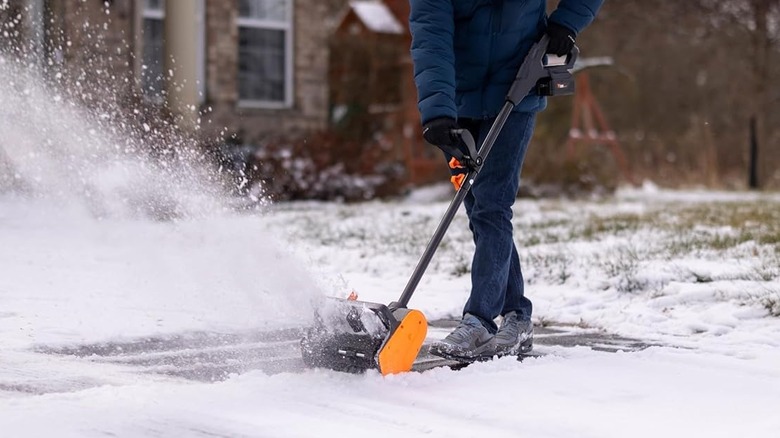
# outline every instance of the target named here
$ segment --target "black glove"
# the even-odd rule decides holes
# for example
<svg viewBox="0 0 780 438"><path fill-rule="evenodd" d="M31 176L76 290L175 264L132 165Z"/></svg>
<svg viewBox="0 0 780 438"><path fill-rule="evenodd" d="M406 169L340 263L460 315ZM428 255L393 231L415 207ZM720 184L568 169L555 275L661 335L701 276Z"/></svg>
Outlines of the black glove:
<svg viewBox="0 0 780 438"><path fill-rule="evenodd" d="M550 39L546 53L562 56L568 55L572 50L575 43L576 33L565 26L553 22L549 22L546 32Z"/></svg>
<svg viewBox="0 0 780 438"><path fill-rule="evenodd" d="M460 128L454 119L449 117L440 117L432 120L425 124L423 130L423 137L429 143L439 148L449 156L449 164L451 175L451 181L457 191L460 189L469 170L459 161L469 154L461 145L461 138L459 134L454 134L452 131Z"/></svg>
<svg viewBox="0 0 780 438"><path fill-rule="evenodd" d="M459 127L454 119L449 117L440 117L432 120L426 123L423 128L423 137L428 143L446 150L459 145L460 139L458 135L452 133L452 129L459 129Z"/></svg>

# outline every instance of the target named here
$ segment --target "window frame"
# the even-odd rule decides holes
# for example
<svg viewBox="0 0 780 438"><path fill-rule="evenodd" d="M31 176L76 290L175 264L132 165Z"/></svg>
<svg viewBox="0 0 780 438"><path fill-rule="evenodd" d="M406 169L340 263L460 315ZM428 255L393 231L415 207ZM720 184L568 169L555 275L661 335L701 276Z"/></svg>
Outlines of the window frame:
<svg viewBox="0 0 780 438"><path fill-rule="evenodd" d="M150 8L145 0L140 0L142 5L141 10L142 8L141 16L142 14L142 19L147 19L165 20L165 7L163 3L161 9L156 9Z"/></svg>
<svg viewBox="0 0 780 438"><path fill-rule="evenodd" d="M243 27L256 29L273 30L281 30L285 32L284 40L285 48L285 55L284 66L285 70L284 79L284 99L280 101L242 98L240 94L240 80L238 77L238 70L236 71L237 79L236 84L238 97L237 104L238 108L255 109L288 109L293 107L293 99L295 75L293 70L294 62L293 31L294 33L294 8L295 2L292 0L280 0L286 2L286 16L283 21L277 20L246 17L238 16L236 20L236 26L239 31ZM237 46L238 56L240 59L240 47ZM241 62L238 58L236 62Z"/></svg>

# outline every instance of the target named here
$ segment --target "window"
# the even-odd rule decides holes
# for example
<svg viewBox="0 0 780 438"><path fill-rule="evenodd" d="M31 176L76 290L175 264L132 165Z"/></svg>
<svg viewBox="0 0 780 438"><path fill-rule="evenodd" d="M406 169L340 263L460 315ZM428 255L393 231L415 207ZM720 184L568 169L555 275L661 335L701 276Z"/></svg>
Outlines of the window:
<svg viewBox="0 0 780 438"><path fill-rule="evenodd" d="M245 106L270 107L286 107L292 105L292 0L240 0L238 24L239 30L239 48L238 88L240 103Z"/></svg>
<svg viewBox="0 0 780 438"><path fill-rule="evenodd" d="M165 85L163 72L164 66L164 21L165 15L164 0L144 0L142 26L143 46L141 72L141 85L145 95L152 98L160 98Z"/></svg>

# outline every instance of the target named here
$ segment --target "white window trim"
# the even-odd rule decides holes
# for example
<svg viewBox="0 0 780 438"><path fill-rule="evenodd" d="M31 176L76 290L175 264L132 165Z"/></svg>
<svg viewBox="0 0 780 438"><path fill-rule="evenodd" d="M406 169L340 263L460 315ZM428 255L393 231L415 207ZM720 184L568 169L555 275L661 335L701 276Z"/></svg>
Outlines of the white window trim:
<svg viewBox="0 0 780 438"><path fill-rule="evenodd" d="M165 13L163 9L150 9L143 6L142 19L151 19L164 20L165 16Z"/></svg>
<svg viewBox="0 0 780 438"><path fill-rule="evenodd" d="M285 97L284 101L276 101L245 99L238 98L237 106L240 108L251 109L288 109L293 107L293 96L294 88L293 84L295 77L293 70L294 60L293 52L294 10L294 0L285 0L287 3L287 17L283 20L260 19L256 18L238 17L236 21L237 27L245 27L265 29L284 30L285 34Z"/></svg>
<svg viewBox="0 0 780 438"><path fill-rule="evenodd" d="M269 29L288 30L292 28L291 23L277 20L262 19L252 18L237 18L237 24L241 27L253 27L258 28Z"/></svg>

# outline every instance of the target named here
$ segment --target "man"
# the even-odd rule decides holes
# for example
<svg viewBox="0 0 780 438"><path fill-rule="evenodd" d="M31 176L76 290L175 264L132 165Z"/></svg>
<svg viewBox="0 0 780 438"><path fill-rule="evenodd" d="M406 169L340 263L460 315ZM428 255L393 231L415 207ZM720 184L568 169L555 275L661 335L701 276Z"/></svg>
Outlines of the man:
<svg viewBox="0 0 780 438"><path fill-rule="evenodd" d="M560 0L556 10L547 18L545 0L411 0L410 26L412 35L412 56L424 137L426 141L443 149L458 147L461 139L451 131L460 128L468 129L480 146L499 111L521 63L533 43L545 33L550 37L547 53L566 55L571 51L576 37L594 18L604 0ZM459 326L443 340L432 345L431 353L465 361L496 355L517 355L531 350L533 327L531 322L532 304L524 294L523 279L511 223L512 207L518 190L520 169L533 131L536 113L546 106L545 98L532 94L523 99L511 114L464 203L476 246L471 271L472 288ZM502 315L500 327L493 321ZM463 170L453 168L453 175Z"/></svg>

